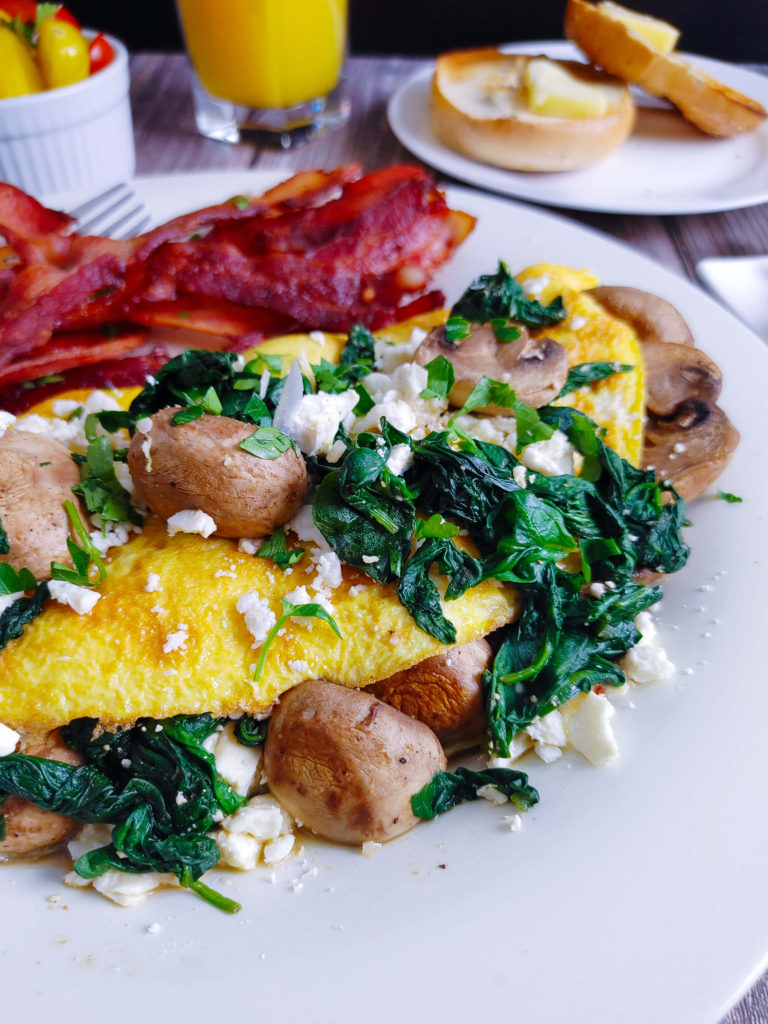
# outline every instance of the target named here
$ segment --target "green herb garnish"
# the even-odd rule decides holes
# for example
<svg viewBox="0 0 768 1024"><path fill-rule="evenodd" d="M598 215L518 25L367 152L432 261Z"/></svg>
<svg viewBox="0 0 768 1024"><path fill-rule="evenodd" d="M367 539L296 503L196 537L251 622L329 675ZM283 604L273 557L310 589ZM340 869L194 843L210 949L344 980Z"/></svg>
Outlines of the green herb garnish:
<svg viewBox="0 0 768 1024"><path fill-rule="evenodd" d="M268 652L278 633L291 617L316 618L326 622L341 640L342 636L334 619L322 606L316 603L308 603L296 605L283 598L282 603L283 611L265 638L253 676L254 682L258 682L262 675Z"/></svg>
<svg viewBox="0 0 768 1024"><path fill-rule="evenodd" d="M278 529L272 535L255 553L255 557L269 558L276 563L280 568L284 569L296 564L303 556L306 549L300 548L292 550L287 550L286 535L282 530Z"/></svg>

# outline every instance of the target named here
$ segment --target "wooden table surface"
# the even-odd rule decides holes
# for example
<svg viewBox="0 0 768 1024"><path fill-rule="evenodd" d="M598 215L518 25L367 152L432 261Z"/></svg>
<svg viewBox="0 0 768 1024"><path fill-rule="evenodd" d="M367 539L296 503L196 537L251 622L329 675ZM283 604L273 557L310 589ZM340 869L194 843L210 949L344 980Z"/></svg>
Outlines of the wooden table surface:
<svg viewBox="0 0 768 1024"><path fill-rule="evenodd" d="M318 167L330 168L348 162L361 161L366 170L415 159L399 144L388 127L385 104L396 88L427 63L423 59L408 57L355 57L349 62L348 76L354 111L346 128L320 137L304 147L290 152L215 142L197 135L189 87L187 60L180 54L137 54L131 58L131 92L137 152L137 175L185 171L255 169L284 171L286 176L300 169ZM623 241L673 271L695 280L695 262L706 256L743 255L768 252L768 203L742 210L687 216L636 216L557 210L562 214ZM726 1024L766 1024L768 1020L768 972L721 1023ZM768 65L753 69L768 74Z"/></svg>

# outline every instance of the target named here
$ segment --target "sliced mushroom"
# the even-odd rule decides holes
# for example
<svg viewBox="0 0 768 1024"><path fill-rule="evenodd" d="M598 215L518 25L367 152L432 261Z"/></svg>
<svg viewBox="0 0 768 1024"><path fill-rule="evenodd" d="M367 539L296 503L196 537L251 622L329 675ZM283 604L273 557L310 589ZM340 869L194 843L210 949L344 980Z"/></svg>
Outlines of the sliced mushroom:
<svg viewBox="0 0 768 1024"><path fill-rule="evenodd" d="M424 366L441 354L452 363L455 373L455 383L449 397L451 405L461 407L482 376L507 383L523 403L535 408L547 404L557 396L565 383L569 368L567 352L560 344L549 338L534 338L522 327L520 338L512 342L500 343L489 325L476 325L465 339L454 342L447 340L445 326L434 328L415 353L415 361ZM512 415L511 409L490 405L478 411L500 415Z"/></svg>
<svg viewBox="0 0 768 1024"><path fill-rule="evenodd" d="M5 820L5 837L0 843L0 858L37 857L45 855L68 841L80 827L80 822L51 811L42 810L24 798L13 795L0 802L0 814ZM80 766L83 762L82 757L63 742L58 732L53 732L39 740L26 743L23 753L33 756Z"/></svg>
<svg viewBox="0 0 768 1024"><path fill-rule="evenodd" d="M654 468L659 479L669 480L684 499L690 501L702 494L717 478L729 461L739 441L739 434L716 403L721 390L722 374L714 361L695 347L693 336L681 314L666 300L638 289L620 286L600 286L590 292L609 312L631 324L642 343L646 390L646 424L642 462L645 467Z"/></svg>
<svg viewBox="0 0 768 1024"><path fill-rule="evenodd" d="M665 299L637 288L625 286L599 286L588 291L608 312L630 324L634 329L642 342L664 342L694 346L694 338L685 320L675 307Z"/></svg>
<svg viewBox="0 0 768 1024"><path fill-rule="evenodd" d="M648 411L643 459L645 466L654 468L658 478L669 481L687 502L699 496L715 481L729 461L739 441L739 434L723 411L717 406L696 398L690 398L678 406L673 415L659 418Z"/></svg>
<svg viewBox="0 0 768 1024"><path fill-rule="evenodd" d="M692 346L658 342L645 342L642 347L645 376L647 408L658 416L671 416L681 403L692 397L711 404L716 402L721 390L722 376L720 369L709 356Z"/></svg>
<svg viewBox="0 0 768 1024"><path fill-rule="evenodd" d="M719 475L729 460L739 441L739 434L715 402L720 392L721 374L715 363L701 352L686 345L646 343L643 347L646 376L646 425L643 465L654 468L658 477L670 481L684 499L689 501L703 493Z"/></svg>
<svg viewBox="0 0 768 1024"><path fill-rule="evenodd" d="M487 720L482 697L482 674L490 665L493 650L485 639L480 639L426 659L416 665L370 685L366 689L381 700L407 715L417 719L433 730L444 747L453 747L470 744L479 740L485 731Z"/></svg>

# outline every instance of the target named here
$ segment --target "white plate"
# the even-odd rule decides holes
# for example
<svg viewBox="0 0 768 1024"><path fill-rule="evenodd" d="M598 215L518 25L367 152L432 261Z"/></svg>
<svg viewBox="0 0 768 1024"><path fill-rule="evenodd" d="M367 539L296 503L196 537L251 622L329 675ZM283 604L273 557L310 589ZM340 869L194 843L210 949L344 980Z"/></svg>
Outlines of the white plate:
<svg viewBox="0 0 768 1024"><path fill-rule="evenodd" d="M741 208L768 201L768 121L755 131L729 139L716 139L702 134L666 104L638 95L638 118L634 132L620 148L599 163L578 171L550 173L527 173L504 170L468 158L446 147L432 132L428 112L432 67L417 73L392 96L388 108L389 123L398 140L417 157L446 174L479 187L547 205L604 212L643 214L689 214ZM689 58L704 70L738 90L768 105L768 78L727 63L693 55ZM585 60L578 48L567 42L541 41L502 47L508 52L546 54L555 58Z"/></svg>
<svg viewBox="0 0 768 1024"><path fill-rule="evenodd" d="M709 290L734 311L736 315L755 330L768 343L768 255L764 256L718 257L707 258L699 261L696 268L698 275Z"/></svg>
<svg viewBox="0 0 768 1024"><path fill-rule="evenodd" d="M4 1014L39 1021L54 1013L59 1024L134 1023L138 1019L214 1020L222 1016L295 1024L390 1024L394 1021L516 1020L536 1024L714 1024L762 969L768 949L768 890L765 872L768 832L764 595L768 540L763 510L768 506L768 478L763 471L768 350L750 332L702 292L612 240L531 208L463 189L449 189L449 202L477 216L479 225L438 281L453 301L472 277L505 257L516 269L543 259L593 268L604 281L645 287L677 303L700 343L724 368L723 403L743 433L742 443L720 486L745 497L740 506L706 498L691 508L691 563L666 586L661 634L680 672L670 684L637 689L633 707L615 716L623 757L614 768L595 769L575 757L548 766L534 759L525 765L543 798L515 835L503 827L501 809L480 801L420 827L366 859L357 850L316 844L307 849L305 866L294 861L280 868L274 885L266 872L215 878L245 909L232 919L185 893L167 892L133 911L120 910L93 894L65 889L61 867L47 864L3 867L3 927L0 942ZM136 181L136 189L159 219L274 182L274 175L238 173L163 177Z"/></svg>

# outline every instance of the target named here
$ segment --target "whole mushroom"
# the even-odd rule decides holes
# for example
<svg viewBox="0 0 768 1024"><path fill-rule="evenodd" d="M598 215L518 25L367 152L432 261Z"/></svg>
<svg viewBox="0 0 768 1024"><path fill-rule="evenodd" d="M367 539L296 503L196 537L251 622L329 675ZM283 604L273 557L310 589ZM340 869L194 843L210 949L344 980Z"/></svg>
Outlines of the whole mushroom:
<svg viewBox="0 0 768 1024"><path fill-rule="evenodd" d="M410 829L419 819L414 816L409 799L430 781L436 772L446 767L446 757L436 735L426 726L367 693L323 680L308 680L283 694L271 719L264 752L264 771L271 792L295 818L316 834L339 843L353 844L368 841L387 841Z"/></svg>
<svg viewBox="0 0 768 1024"><path fill-rule="evenodd" d="M5 820L5 836L0 842L0 859L43 856L68 841L80 827L80 823L70 818L51 811L41 809L22 797L12 795L3 800L0 791L0 814ZM23 754L78 766L83 763L82 757L66 745L57 731L36 740L28 742L24 747Z"/></svg>
<svg viewBox="0 0 768 1024"><path fill-rule="evenodd" d="M490 644L482 638L453 648L366 687L366 691L400 711L422 722L433 730L444 747L454 748L480 741L487 724L487 718L483 702L482 685L483 672L490 667L493 654Z"/></svg>
<svg viewBox="0 0 768 1024"><path fill-rule="evenodd" d="M646 376L646 420L643 465L654 468L659 479L669 480L683 498L690 501L702 494L718 477L729 461L739 441L739 434L725 414L715 403L720 391L721 375L718 367L700 351L689 346L654 342L643 344Z"/></svg>
<svg viewBox="0 0 768 1024"><path fill-rule="evenodd" d="M499 342L491 325L473 325L469 335L460 341L448 341L445 325L434 328L416 351L414 360L424 366L441 354L452 363L455 374L455 382L449 396L450 403L460 408L483 376L506 383L514 390L518 399L534 408L547 404L557 396L565 383L569 368L567 352L559 343L549 338L533 338L525 328L520 328L520 338L511 342ZM484 407L478 411L503 415L513 415L510 409L494 405Z"/></svg>
<svg viewBox="0 0 768 1024"><path fill-rule="evenodd" d="M172 426L171 419L179 408L166 408L154 414L149 424L140 420L129 449L128 466L137 491L155 513L166 519L179 512L194 509L208 514L215 522L217 535L224 537L251 537L269 534L278 526L288 521L298 510L308 486L306 466L303 457L290 448L274 459L258 457L242 449L240 444L257 430L254 426L226 416L205 415L191 422Z"/></svg>
<svg viewBox="0 0 768 1024"><path fill-rule="evenodd" d="M17 571L28 568L38 580L49 579L52 560L71 565L67 541L70 536L70 526L64 504L69 499L79 506L70 489L80 480L80 473L68 449L59 441L15 428L0 438L0 522L8 538L9 551L0 557Z"/></svg>

